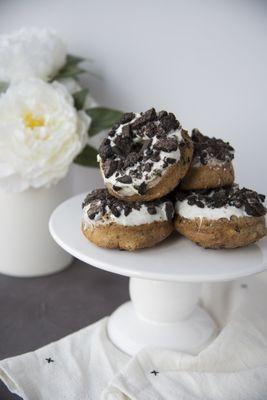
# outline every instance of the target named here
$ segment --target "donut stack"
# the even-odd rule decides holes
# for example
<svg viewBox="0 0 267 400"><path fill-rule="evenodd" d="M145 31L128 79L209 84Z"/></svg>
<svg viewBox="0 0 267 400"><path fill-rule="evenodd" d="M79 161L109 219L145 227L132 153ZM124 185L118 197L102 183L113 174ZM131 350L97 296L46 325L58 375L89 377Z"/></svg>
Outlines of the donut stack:
<svg viewBox="0 0 267 400"><path fill-rule="evenodd" d="M100 146L98 160L106 189L98 189L88 194L83 203L82 231L89 240L101 247L133 250L153 246L168 237L174 229L201 246L209 248L230 248L243 246L256 241L266 234L264 196L247 189L240 189L234 183L234 171L232 163L234 156L234 149L227 143L221 140L205 136L195 129L190 137L173 114L165 111L156 112L153 108L143 113L125 113L117 124L110 131Z"/></svg>

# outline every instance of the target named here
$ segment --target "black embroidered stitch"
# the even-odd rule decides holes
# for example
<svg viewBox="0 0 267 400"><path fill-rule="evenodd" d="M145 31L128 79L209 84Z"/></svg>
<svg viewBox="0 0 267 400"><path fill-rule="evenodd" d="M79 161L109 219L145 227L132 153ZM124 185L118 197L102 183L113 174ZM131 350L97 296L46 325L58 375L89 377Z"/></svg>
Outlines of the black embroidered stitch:
<svg viewBox="0 0 267 400"><path fill-rule="evenodd" d="M50 362L51 363L55 362L54 361L51 357L45 359L49 365Z"/></svg>

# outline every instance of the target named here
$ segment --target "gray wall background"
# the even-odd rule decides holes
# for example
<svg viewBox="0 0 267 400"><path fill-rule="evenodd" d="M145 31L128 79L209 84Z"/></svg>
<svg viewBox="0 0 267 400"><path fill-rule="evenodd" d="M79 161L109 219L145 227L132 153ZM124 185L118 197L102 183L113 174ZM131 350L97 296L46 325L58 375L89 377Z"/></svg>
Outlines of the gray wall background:
<svg viewBox="0 0 267 400"><path fill-rule="evenodd" d="M249 186L263 192L267 191L267 170L266 166L267 128L266 108L267 96L267 1L249 0L176 0L109 0L0 0L0 32L8 32L23 26L49 26L58 30L67 42L70 53L91 57L94 61L90 68L102 75L100 82L91 77L88 81L93 95L101 104L120 108L124 110L144 110L152 106L174 111L186 129L197 127L204 132L230 140L236 148L236 161L237 179L241 184Z"/></svg>

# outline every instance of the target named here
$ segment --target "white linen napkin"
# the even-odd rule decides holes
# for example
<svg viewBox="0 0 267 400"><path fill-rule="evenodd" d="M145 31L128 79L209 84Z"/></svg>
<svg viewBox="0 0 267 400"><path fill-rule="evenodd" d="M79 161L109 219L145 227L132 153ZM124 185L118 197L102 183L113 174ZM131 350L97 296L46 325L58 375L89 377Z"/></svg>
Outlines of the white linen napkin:
<svg viewBox="0 0 267 400"><path fill-rule="evenodd" d="M196 356L192 356L170 350L145 348L132 358L117 349L109 340L106 333L107 318L34 352L4 360L0 364L0 377L12 392L16 393L25 400L75 400L173 400L267 400L267 310L266 303L267 273L230 284L205 284L202 301L212 314L219 316L218 323L223 327L217 338L205 349Z"/></svg>
<svg viewBox="0 0 267 400"><path fill-rule="evenodd" d="M118 350L108 339L106 333L106 326L107 318L104 318L90 326L85 328L58 341L50 344L36 351L19 356L7 359L0 363L0 377L7 386L10 391L20 396L25 400L69 400L100 399L101 393L108 383L122 366L129 360L128 356Z"/></svg>

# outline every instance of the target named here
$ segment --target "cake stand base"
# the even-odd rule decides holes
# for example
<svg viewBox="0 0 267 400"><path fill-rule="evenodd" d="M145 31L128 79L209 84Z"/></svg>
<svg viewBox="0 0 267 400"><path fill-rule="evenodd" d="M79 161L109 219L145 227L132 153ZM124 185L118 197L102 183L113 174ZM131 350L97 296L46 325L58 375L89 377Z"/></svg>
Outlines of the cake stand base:
<svg viewBox="0 0 267 400"><path fill-rule="evenodd" d="M215 336L217 331L216 325L206 311L197 304L201 289L201 284L195 283L183 283L159 281L130 278L130 291L131 301L126 303L121 306L111 315L108 325L108 334L112 342L121 350L130 355L134 355L143 348L149 346L163 347L176 350L194 355L204 348Z"/></svg>

